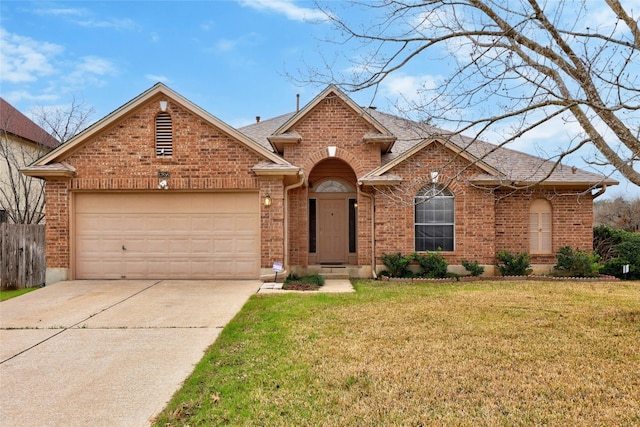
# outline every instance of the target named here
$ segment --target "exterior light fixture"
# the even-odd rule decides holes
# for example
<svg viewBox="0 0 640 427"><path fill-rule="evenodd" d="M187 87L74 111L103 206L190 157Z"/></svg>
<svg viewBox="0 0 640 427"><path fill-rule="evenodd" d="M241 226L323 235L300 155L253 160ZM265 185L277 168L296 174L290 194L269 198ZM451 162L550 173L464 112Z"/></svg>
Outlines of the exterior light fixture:
<svg viewBox="0 0 640 427"><path fill-rule="evenodd" d="M331 146L327 147L329 157L335 157L337 148L336 146Z"/></svg>
<svg viewBox="0 0 640 427"><path fill-rule="evenodd" d="M436 183L438 182L439 173L436 171L434 171L430 173L431 178L431 182L435 184Z"/></svg>
<svg viewBox="0 0 640 427"><path fill-rule="evenodd" d="M167 108L167 101L163 100L162 100L159 102L161 111L165 112Z"/></svg>
<svg viewBox="0 0 640 427"><path fill-rule="evenodd" d="M157 188L160 189L165 190L169 189L169 186L166 180L161 180L159 183Z"/></svg>
<svg viewBox="0 0 640 427"><path fill-rule="evenodd" d="M270 195L267 195L264 199L264 206L266 207L271 206L272 202Z"/></svg>

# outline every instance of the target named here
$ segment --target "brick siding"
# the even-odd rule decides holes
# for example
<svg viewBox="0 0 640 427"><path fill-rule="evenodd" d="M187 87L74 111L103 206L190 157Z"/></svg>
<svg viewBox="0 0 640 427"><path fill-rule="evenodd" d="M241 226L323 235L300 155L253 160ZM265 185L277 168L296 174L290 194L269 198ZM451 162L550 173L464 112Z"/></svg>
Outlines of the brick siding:
<svg viewBox="0 0 640 427"><path fill-rule="evenodd" d="M165 99L158 96L150 100L88 141L78 150L64 160L76 169L76 176L69 181L49 181L46 186L47 214L47 266L55 268L70 268L69 249L69 210L72 191L109 190L121 190L158 191L158 172L169 172L170 176L167 180L172 191L256 190L260 192L261 200L268 194L272 197L273 204L267 208L261 205L260 219L262 231L261 266L270 267L274 259L282 259L283 251L282 231L283 221L282 180L257 178L250 169L263 159L255 152L205 121L170 101L167 110L171 114L173 133L173 152L171 157L161 158L155 156L155 116L159 111L159 99Z"/></svg>

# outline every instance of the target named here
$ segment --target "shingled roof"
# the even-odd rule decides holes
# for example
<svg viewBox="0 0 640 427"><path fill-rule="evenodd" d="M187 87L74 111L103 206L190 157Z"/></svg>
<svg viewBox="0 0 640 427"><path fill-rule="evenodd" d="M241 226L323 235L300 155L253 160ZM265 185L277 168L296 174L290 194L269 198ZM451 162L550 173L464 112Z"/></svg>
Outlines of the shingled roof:
<svg viewBox="0 0 640 427"><path fill-rule="evenodd" d="M590 186L615 185L617 181L605 176L560 163L496 145L487 142L466 137L425 124L405 119L373 109L364 110L392 133L397 138L391 152L382 155L382 166L366 175L369 181L385 175L387 171L392 172L392 167L411 154L412 149L433 140L446 141L449 147L474 159L498 173L480 173L472 180L480 184L492 185L508 183L512 185L526 185L543 181L548 185L586 185ZM269 150L273 150L267 138L281 126L293 117L296 113L289 113L246 126L238 129L244 134Z"/></svg>
<svg viewBox="0 0 640 427"><path fill-rule="evenodd" d="M56 148L60 143L52 136L2 98L0 96L0 130L11 134L32 142L51 148Z"/></svg>

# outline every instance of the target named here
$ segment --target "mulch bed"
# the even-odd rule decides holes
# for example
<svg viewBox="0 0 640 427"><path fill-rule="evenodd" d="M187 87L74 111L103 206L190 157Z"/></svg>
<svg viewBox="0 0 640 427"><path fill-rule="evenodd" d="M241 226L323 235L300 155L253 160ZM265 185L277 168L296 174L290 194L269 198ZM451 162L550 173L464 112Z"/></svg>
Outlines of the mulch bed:
<svg viewBox="0 0 640 427"><path fill-rule="evenodd" d="M286 290L309 291L317 291L320 287L319 285L306 283L302 282L297 282L293 282L285 283L282 289Z"/></svg>

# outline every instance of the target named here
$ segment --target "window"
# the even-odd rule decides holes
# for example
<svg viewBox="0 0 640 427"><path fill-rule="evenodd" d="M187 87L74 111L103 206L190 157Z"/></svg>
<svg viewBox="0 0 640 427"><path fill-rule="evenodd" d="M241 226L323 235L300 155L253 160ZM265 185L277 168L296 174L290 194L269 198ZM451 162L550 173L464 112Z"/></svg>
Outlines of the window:
<svg viewBox="0 0 640 427"><path fill-rule="evenodd" d="M535 199L530 207L530 253L541 253L548 254L552 253L552 211L550 202L544 199Z"/></svg>
<svg viewBox="0 0 640 427"><path fill-rule="evenodd" d="M309 253L316 253L317 237L316 230L317 232L316 215L316 199L309 199L309 212L308 210L309 218L308 224L309 228Z"/></svg>
<svg viewBox="0 0 640 427"><path fill-rule="evenodd" d="M356 199L350 198L348 202L349 209L348 213L349 221L348 230L349 242L348 244L350 253L356 253L356 226L357 218L356 212L357 206Z"/></svg>
<svg viewBox="0 0 640 427"><path fill-rule="evenodd" d="M447 188L434 184L423 187L417 194L415 198L415 251L434 251L438 250L449 251L454 251L454 245L455 213L454 214L455 200L453 195Z"/></svg>
<svg viewBox="0 0 640 427"><path fill-rule="evenodd" d="M155 125L156 137L155 141L156 157L163 157L172 156L172 123L171 116L165 112L161 112L156 116Z"/></svg>

